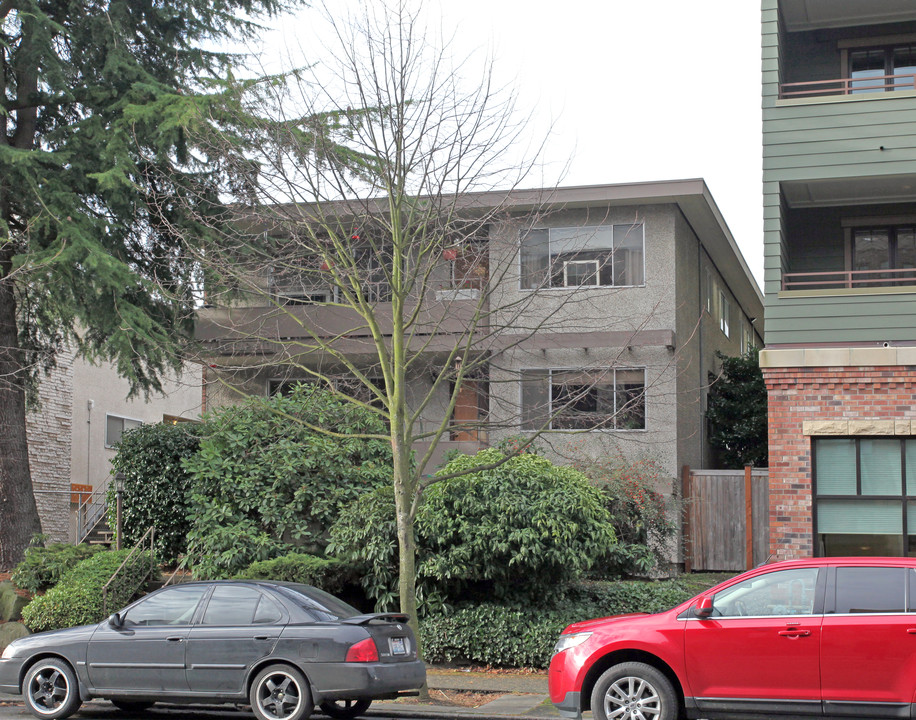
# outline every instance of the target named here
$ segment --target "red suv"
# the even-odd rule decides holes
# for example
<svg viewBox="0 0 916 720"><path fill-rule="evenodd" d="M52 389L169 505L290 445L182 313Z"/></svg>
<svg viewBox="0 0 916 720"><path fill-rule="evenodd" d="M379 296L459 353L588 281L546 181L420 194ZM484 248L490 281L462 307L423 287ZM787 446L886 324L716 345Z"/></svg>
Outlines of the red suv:
<svg viewBox="0 0 916 720"><path fill-rule="evenodd" d="M578 718L590 708L596 720L672 720L676 718L741 718L767 716L817 716L821 718L916 718L916 558L821 558L770 564L740 575L662 614L625 615L576 623L563 630L549 668L550 698L564 717Z"/></svg>

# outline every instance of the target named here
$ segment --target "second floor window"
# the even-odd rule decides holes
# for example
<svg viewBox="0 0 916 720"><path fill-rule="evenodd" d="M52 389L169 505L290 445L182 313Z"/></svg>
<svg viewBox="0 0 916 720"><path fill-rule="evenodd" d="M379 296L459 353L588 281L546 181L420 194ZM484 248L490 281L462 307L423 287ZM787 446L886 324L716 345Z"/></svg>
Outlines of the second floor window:
<svg viewBox="0 0 916 720"><path fill-rule="evenodd" d="M852 269L856 271L902 270L916 268L916 226L912 225L864 228L855 228L852 234ZM912 273L876 273L865 274L857 279L865 286L871 281L892 277L913 279Z"/></svg>
<svg viewBox="0 0 916 720"><path fill-rule="evenodd" d="M854 94L870 92L890 91L916 88L914 77L916 73L916 45L910 44L863 49L850 49L848 55L850 86L850 93Z"/></svg>
<svg viewBox="0 0 916 720"><path fill-rule="evenodd" d="M142 421L113 415L106 415L106 434L105 447L113 447L120 441L122 434L126 431L142 425Z"/></svg>
<svg viewBox="0 0 916 720"><path fill-rule="evenodd" d="M521 288L526 289L569 287L595 287L636 286L644 284L644 227L642 223L630 224L594 226L571 228L554 228L532 229L521 241Z"/></svg>

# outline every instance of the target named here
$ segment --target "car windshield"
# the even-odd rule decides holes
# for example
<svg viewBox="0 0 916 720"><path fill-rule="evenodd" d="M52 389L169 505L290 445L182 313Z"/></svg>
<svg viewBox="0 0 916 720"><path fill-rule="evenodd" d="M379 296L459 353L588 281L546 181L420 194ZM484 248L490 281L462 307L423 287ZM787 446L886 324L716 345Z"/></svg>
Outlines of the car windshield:
<svg viewBox="0 0 916 720"><path fill-rule="evenodd" d="M362 614L359 610L319 589L308 585L290 584L277 586L279 591L286 597L321 620L328 621L340 620Z"/></svg>

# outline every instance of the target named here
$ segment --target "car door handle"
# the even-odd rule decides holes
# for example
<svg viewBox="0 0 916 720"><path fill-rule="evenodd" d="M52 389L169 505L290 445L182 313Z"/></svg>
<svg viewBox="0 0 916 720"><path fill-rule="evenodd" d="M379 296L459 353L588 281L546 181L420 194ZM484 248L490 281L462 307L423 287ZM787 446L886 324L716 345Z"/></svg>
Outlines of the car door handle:
<svg viewBox="0 0 916 720"><path fill-rule="evenodd" d="M810 630L793 629L788 629L777 632L780 636L789 637L801 637L810 636Z"/></svg>
<svg viewBox="0 0 916 720"><path fill-rule="evenodd" d="M180 636L172 636L166 638L168 642L182 642L184 638Z"/></svg>
<svg viewBox="0 0 916 720"><path fill-rule="evenodd" d="M254 636L254 640L259 640L263 641L270 640L270 636L266 635L257 635L259 636Z"/></svg>
<svg viewBox="0 0 916 720"><path fill-rule="evenodd" d="M916 634L916 627L912 627L914 628L908 628L907 631L908 634Z"/></svg>

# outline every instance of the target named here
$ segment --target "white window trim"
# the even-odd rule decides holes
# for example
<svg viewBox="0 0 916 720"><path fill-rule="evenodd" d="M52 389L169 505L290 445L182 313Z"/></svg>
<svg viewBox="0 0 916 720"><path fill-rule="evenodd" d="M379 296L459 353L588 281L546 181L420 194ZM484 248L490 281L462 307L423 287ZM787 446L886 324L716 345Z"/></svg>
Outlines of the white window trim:
<svg viewBox="0 0 916 720"><path fill-rule="evenodd" d="M724 290L719 290L719 325L720 329L727 338L730 338L730 314L731 304Z"/></svg>
<svg viewBox="0 0 916 720"><path fill-rule="evenodd" d="M105 418L105 427L104 448L109 449L116 447L108 443L108 422L109 418L116 418L123 421L125 420L138 423L141 426L147 423L140 419L112 413L106 413ZM122 426L122 434L125 431Z"/></svg>

